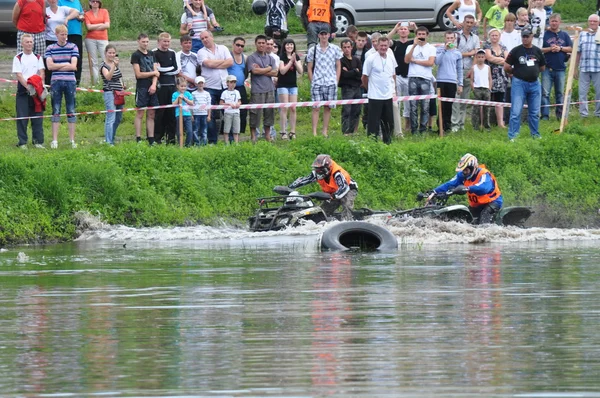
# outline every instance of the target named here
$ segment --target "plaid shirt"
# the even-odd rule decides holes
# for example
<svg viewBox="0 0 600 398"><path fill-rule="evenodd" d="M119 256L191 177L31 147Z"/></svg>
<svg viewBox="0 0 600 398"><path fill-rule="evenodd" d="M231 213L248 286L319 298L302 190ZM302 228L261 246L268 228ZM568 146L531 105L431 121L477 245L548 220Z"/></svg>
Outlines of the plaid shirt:
<svg viewBox="0 0 600 398"><path fill-rule="evenodd" d="M581 32L578 51L581 55L580 64L580 72L600 72L600 45L595 43L595 34L588 31Z"/></svg>
<svg viewBox="0 0 600 398"><path fill-rule="evenodd" d="M307 56L307 62L314 62L314 67L312 85L322 86L337 85L336 65L336 61L342 59L342 50L336 45L329 43L327 49L323 52L319 43L317 43L314 47L309 49Z"/></svg>

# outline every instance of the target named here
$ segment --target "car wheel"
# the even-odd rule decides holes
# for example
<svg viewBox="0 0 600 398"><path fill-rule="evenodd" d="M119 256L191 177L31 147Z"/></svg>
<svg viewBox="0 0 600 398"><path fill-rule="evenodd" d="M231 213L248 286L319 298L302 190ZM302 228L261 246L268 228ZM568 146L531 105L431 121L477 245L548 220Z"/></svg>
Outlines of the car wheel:
<svg viewBox="0 0 600 398"><path fill-rule="evenodd" d="M454 25L451 20L450 20L446 14L446 12L450 6L451 5L448 5L443 7L439 14L437 19L438 25L442 30L450 30L455 29ZM453 16L457 17L458 13L455 9Z"/></svg>
<svg viewBox="0 0 600 398"><path fill-rule="evenodd" d="M337 31L335 32L337 37L345 37L347 30L348 26L354 24L352 16L346 11L340 10L336 10L336 25Z"/></svg>
<svg viewBox="0 0 600 398"><path fill-rule="evenodd" d="M397 238L388 230L380 226L364 222L349 221L351 222L344 222L334 225L323 232L320 245L323 250L342 251L352 249L357 249L367 251L381 250L383 251L396 250L398 246Z"/></svg>

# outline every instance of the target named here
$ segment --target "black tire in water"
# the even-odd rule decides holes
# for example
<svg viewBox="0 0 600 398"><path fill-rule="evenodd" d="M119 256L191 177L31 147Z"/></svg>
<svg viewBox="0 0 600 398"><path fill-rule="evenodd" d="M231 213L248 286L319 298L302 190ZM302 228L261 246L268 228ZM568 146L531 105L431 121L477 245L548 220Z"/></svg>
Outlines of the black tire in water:
<svg viewBox="0 0 600 398"><path fill-rule="evenodd" d="M340 251L354 249L369 251L382 250L380 251L395 250L399 247L396 237L388 230L380 226L364 222L351 221L337 224L325 230L321 238L321 250L327 250Z"/></svg>

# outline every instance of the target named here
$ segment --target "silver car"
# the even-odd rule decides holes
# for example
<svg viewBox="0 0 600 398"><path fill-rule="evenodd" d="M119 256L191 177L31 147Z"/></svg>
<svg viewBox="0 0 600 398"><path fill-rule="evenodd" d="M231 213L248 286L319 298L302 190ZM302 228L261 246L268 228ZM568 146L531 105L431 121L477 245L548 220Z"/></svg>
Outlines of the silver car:
<svg viewBox="0 0 600 398"><path fill-rule="evenodd" d="M438 25L445 30L453 28L453 24L445 14L448 8L454 0L341 0L335 2L335 7L337 31L336 35L341 36L345 35L348 25L365 26L395 25L398 21L405 20L413 21L418 25L423 25L432 27ZM296 14L300 16L302 5L302 0L298 0L296 6Z"/></svg>

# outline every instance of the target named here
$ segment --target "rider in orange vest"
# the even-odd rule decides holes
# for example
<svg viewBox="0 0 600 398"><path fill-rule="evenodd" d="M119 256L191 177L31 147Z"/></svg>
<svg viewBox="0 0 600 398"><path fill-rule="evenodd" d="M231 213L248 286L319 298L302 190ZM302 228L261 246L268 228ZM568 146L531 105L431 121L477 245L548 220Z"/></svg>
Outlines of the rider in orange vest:
<svg viewBox="0 0 600 398"><path fill-rule="evenodd" d="M330 41L335 37L335 33L337 30L335 19L335 14L334 10L335 6L335 0L304 0L300 16L307 33L307 49L319 42L318 35L322 29L331 32Z"/></svg>
<svg viewBox="0 0 600 398"><path fill-rule="evenodd" d="M469 202L469 209L474 217L478 218L478 224L493 223L494 214L501 209L503 202L501 191L494 176L483 164L479 165L477 158L473 155L467 152L460 160L456 169L457 174L450 180L434 189L434 193L442 193L459 186L464 185L460 192L455 193L467 194Z"/></svg>
<svg viewBox="0 0 600 398"><path fill-rule="evenodd" d="M338 207L342 206L342 220L353 220L352 210L354 209L354 201L358 191L358 187L356 183L345 170L332 160L330 156L325 154L319 154L312 165L313 170L311 174L305 177L300 177L290 184L288 188L295 189L317 181L323 191L331 195L331 199L324 202L321 206L327 216L331 216Z"/></svg>

